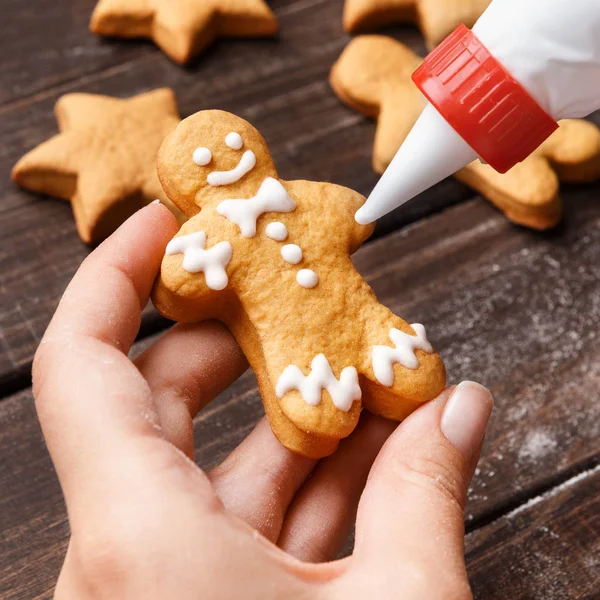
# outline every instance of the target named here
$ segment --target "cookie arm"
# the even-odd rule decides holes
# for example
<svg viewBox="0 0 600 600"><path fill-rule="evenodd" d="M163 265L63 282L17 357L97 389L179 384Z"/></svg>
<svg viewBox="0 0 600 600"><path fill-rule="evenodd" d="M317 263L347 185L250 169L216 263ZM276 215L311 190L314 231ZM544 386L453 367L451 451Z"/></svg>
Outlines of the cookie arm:
<svg viewBox="0 0 600 600"><path fill-rule="evenodd" d="M339 230L346 231L349 253L352 254L371 236L375 228L375 224L362 225L356 222L354 216L359 209L366 201L365 197L351 189L342 186L326 183L324 189L323 198L324 204L327 208L328 213L333 214L337 213L340 223ZM340 205L344 207L340 211Z"/></svg>
<svg viewBox="0 0 600 600"><path fill-rule="evenodd" d="M178 234L167 246L160 273L155 283L152 295L152 300L156 308L167 318L180 322L195 322L211 318L219 318L231 311L231 303L237 300L229 281L233 251L231 242L222 238L208 227L203 227L200 216L185 223Z"/></svg>
<svg viewBox="0 0 600 600"><path fill-rule="evenodd" d="M171 281L164 279L162 272L155 282L151 297L153 305L164 317L177 322L189 323L202 321L218 317L214 313L214 303L211 299L213 295L212 291L207 289L203 290L199 289L191 293L170 287ZM184 287L190 288L190 285Z"/></svg>
<svg viewBox="0 0 600 600"><path fill-rule="evenodd" d="M300 203L304 211L311 212L310 221L328 229L327 243L333 245L343 245L351 255L373 234L374 224L364 225L358 224L354 218L355 212L367 201L362 195L346 187L323 182L319 183L300 180L298 181L285 182L285 187L294 199L301 199Z"/></svg>

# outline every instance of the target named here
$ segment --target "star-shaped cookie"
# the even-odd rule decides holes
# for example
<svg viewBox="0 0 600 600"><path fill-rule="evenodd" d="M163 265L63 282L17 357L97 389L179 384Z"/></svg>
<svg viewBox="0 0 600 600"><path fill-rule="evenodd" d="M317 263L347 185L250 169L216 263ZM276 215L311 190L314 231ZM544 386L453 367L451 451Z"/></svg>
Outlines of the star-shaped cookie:
<svg viewBox="0 0 600 600"><path fill-rule="evenodd" d="M559 195L560 182L581 183L597 180L600 176L600 131L594 124L581 120L565 120L560 122L560 128L529 157L504 174L500 174L491 167L477 160L460 170L455 177L473 188L503 211L513 222L537 229L546 229L557 224L563 212ZM365 35L354 38L345 49L331 71L330 82L339 98L354 109L378 120L373 153L373 168L381 174L389 164L425 106L425 101L410 76L423 60L401 43L389 37L377 35Z"/></svg>
<svg viewBox="0 0 600 600"><path fill-rule="evenodd" d="M461 23L471 28L492 0L346 0L344 11L344 28L349 32L366 31L394 23L409 22L417 24L424 36L429 48L433 48L443 40Z"/></svg>
<svg viewBox="0 0 600 600"><path fill-rule="evenodd" d="M96 243L108 236L127 218L142 206L155 199L167 200L156 174L156 161L158 150L164 138L176 127L180 120L174 94L170 89L159 89L127 99L121 99L98 95L77 93L62 96L54 107L60 133L29 152L14 167L12 177L17 184L29 190L71 200L78 232L85 243Z"/></svg>
<svg viewBox="0 0 600 600"><path fill-rule="evenodd" d="M93 32L101 35L134 38L151 38L170 58L184 65L218 37L256 37L271 36L277 31L278 25L275 17L264 0L99 0L91 19L90 28Z"/></svg>

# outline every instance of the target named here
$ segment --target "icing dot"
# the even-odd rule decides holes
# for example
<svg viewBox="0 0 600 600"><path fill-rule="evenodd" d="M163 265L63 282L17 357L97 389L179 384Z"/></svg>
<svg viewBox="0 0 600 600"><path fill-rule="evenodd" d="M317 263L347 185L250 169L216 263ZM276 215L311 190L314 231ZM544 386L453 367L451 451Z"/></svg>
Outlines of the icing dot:
<svg viewBox="0 0 600 600"><path fill-rule="evenodd" d="M225 141L226 145L231 149L238 150L242 148L243 142L242 138L240 134L236 132L231 132L226 136Z"/></svg>
<svg viewBox="0 0 600 600"><path fill-rule="evenodd" d="M270 238L277 241L284 241L288 236L288 231L286 227L283 223L279 222L274 222L267 225L266 230L266 235Z"/></svg>
<svg viewBox="0 0 600 600"><path fill-rule="evenodd" d="M193 162L199 166L204 166L210 163L212 159L212 154L210 149L203 147L199 147L194 150L193 157Z"/></svg>
<svg viewBox="0 0 600 600"><path fill-rule="evenodd" d="M318 284L319 278L317 274L313 271L309 269L301 269L297 274L296 280L299 285L305 288L309 289L314 288Z"/></svg>
<svg viewBox="0 0 600 600"><path fill-rule="evenodd" d="M284 260L289 263L294 265L299 263L302 259L302 252L301 248L297 245L293 244L288 244L283 246L281 250L281 254Z"/></svg>

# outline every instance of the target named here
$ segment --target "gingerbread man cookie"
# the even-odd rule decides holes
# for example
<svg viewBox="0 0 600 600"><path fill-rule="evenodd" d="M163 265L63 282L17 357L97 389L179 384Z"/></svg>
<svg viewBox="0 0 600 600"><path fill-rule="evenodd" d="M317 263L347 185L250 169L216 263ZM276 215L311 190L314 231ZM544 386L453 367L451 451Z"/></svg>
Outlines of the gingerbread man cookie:
<svg viewBox="0 0 600 600"><path fill-rule="evenodd" d="M490 4L491 0L346 0L344 8L344 26L347 32L365 31L398 22L407 22L416 23L424 35L427 45L431 49L441 42L461 23L469 27L473 26L477 20Z"/></svg>
<svg viewBox="0 0 600 600"><path fill-rule="evenodd" d="M203 111L184 120L162 145L158 162L159 175L168 197L190 218L168 245L152 298L160 313L177 321L192 322L213 318L223 321L236 337L255 372L267 415L275 434L286 447L305 456L320 457L333 453L340 439L350 434L357 423L361 407L391 419L401 420L421 404L435 397L445 386L444 366L433 350L422 325L409 325L378 302L371 289L354 268L349 256L371 235L373 227L357 225L353 216L365 199L349 189L327 183L280 180L264 139L248 122L222 111Z"/></svg>
<svg viewBox="0 0 600 600"><path fill-rule="evenodd" d="M590 182L600 178L600 132L596 126L583 120L565 120L560 122L560 128L529 157L504 174L500 174L488 165L475 161L457 173L455 177L473 188L498 207L514 222L537 229L544 229L556 225L561 218L562 208L559 196L560 182ZM425 102L421 94L410 77L423 60L405 46L389 37L373 35L357 37L348 45L332 69L330 79L331 85L341 100L361 113L378 119L373 155L373 168L381 174L389 164L423 109Z"/></svg>
<svg viewBox="0 0 600 600"><path fill-rule="evenodd" d="M92 16L90 30L101 35L140 38L150 38L172 59L183 64L190 60L218 37L253 37L272 36L277 30L277 20L264 0L100 0Z"/></svg>
<svg viewBox="0 0 600 600"><path fill-rule="evenodd" d="M169 89L160 89L127 99L121 99L91 94L69 94L60 98L55 107L56 116L61 133L48 140L25 155L15 166L12 173L13 180L21 186L33 191L71 200L78 232L82 240L87 243L99 242L110 234L132 214L142 206L156 199L164 201L180 220L182 215L166 198L157 176L155 165L158 150L164 138L180 122L174 93Z"/></svg>

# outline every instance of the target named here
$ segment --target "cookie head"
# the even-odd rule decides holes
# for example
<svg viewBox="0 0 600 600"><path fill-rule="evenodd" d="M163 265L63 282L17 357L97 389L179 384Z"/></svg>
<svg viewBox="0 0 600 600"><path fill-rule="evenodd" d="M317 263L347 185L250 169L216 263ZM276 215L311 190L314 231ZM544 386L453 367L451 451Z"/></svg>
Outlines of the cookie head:
<svg viewBox="0 0 600 600"><path fill-rule="evenodd" d="M239 117L222 111L201 111L182 121L172 134L167 137L163 143L158 158L158 173L165 192L173 203L189 217L198 213L201 208L213 202L229 198L245 198L254 196L266 177L278 177L265 141L254 127Z"/></svg>

